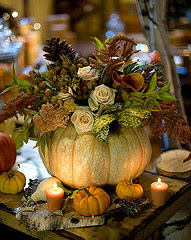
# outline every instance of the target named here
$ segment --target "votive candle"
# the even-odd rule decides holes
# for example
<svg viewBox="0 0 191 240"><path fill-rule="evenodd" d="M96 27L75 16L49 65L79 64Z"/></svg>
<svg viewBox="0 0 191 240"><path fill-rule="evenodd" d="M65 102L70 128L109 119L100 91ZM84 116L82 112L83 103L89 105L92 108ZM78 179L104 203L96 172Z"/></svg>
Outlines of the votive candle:
<svg viewBox="0 0 191 240"><path fill-rule="evenodd" d="M163 206L165 204L166 200L167 192L168 188L168 184L166 183L161 181L161 177L160 179L159 177L157 182L153 182L151 185L151 199L154 206Z"/></svg>
<svg viewBox="0 0 191 240"><path fill-rule="evenodd" d="M54 213L55 209L56 210L62 209L63 205L64 190L61 188L59 186L58 188L56 183L54 183L54 187L50 188L46 190L47 202L48 210L50 213Z"/></svg>

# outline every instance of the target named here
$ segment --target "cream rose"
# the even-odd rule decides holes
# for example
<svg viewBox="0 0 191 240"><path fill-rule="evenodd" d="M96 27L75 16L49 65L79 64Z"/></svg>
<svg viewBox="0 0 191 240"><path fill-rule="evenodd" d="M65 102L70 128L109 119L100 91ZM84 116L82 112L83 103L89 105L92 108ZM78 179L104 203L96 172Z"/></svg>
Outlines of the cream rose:
<svg viewBox="0 0 191 240"><path fill-rule="evenodd" d="M89 66L81 68L80 69L79 67L77 75L85 80L92 80L90 81L98 79L99 76L98 75L96 71Z"/></svg>
<svg viewBox="0 0 191 240"><path fill-rule="evenodd" d="M89 108L90 107L78 107L75 111L71 117L71 122L74 124L76 131L78 134L88 132L92 130L94 121L94 117L93 114Z"/></svg>
<svg viewBox="0 0 191 240"><path fill-rule="evenodd" d="M98 109L99 103L107 105L107 104L110 105L114 104L115 96L116 89L113 89L108 87L103 84L98 86L97 86L94 91L91 92L90 97L88 100L88 103L91 110L94 111Z"/></svg>

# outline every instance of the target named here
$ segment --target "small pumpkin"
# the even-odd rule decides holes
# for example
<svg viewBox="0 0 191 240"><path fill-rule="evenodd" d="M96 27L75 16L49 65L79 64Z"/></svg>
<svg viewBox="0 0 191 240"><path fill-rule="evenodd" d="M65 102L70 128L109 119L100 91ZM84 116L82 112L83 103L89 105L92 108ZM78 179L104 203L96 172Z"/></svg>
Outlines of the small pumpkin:
<svg viewBox="0 0 191 240"><path fill-rule="evenodd" d="M107 210L110 204L110 198L108 194L101 188L97 188L96 186L92 186L88 188L85 188L77 193L73 200L73 206L76 212L84 216L91 216L102 214Z"/></svg>
<svg viewBox="0 0 191 240"><path fill-rule="evenodd" d="M16 147L14 140L8 135L4 133L0 132L0 175L3 172L8 172L12 168L15 163L17 154Z"/></svg>
<svg viewBox="0 0 191 240"><path fill-rule="evenodd" d="M24 174L21 172L16 170L14 171L10 170L9 172L5 172L0 175L0 190L2 193L11 194L15 194L21 192L24 187L26 183L26 179Z"/></svg>
<svg viewBox="0 0 191 240"><path fill-rule="evenodd" d="M130 181L125 181L127 180L121 181L121 182L117 184L116 189L116 193L119 198L128 200L129 201L135 201L141 199L141 198L143 195L143 189L141 185L139 184L135 184L132 182L132 178L130 178Z"/></svg>

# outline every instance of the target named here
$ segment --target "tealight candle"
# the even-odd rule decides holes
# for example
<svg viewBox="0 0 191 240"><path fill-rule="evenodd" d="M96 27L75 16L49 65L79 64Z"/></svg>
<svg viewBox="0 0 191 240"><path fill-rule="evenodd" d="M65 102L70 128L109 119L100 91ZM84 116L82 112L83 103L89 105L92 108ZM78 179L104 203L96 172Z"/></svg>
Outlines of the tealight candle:
<svg viewBox="0 0 191 240"><path fill-rule="evenodd" d="M157 182L153 182L151 185L151 196L152 202L154 206L163 206L165 204L166 200L167 192L168 188L168 184L164 183L166 182L161 182L161 177L160 179L159 177Z"/></svg>
<svg viewBox="0 0 191 240"><path fill-rule="evenodd" d="M62 208L63 204L64 190L61 188L59 186L58 188L56 183L54 183L54 187L52 188L47 189L46 191L47 201L48 210L51 214L52 213L56 210L58 210Z"/></svg>

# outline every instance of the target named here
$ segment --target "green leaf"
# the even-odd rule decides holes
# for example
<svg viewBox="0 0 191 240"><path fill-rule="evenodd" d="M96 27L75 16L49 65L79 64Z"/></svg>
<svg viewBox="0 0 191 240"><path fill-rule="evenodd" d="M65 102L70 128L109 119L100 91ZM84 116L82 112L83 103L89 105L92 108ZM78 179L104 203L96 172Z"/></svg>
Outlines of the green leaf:
<svg viewBox="0 0 191 240"><path fill-rule="evenodd" d="M161 98L158 91L150 91L152 92L147 92L146 94L148 98L152 98L156 99L161 100Z"/></svg>
<svg viewBox="0 0 191 240"><path fill-rule="evenodd" d="M110 37L106 39L105 40L104 42L106 43L110 41L111 37Z"/></svg>
<svg viewBox="0 0 191 240"><path fill-rule="evenodd" d="M37 124L34 124L33 129L35 136L37 135L38 129L36 125Z"/></svg>
<svg viewBox="0 0 191 240"><path fill-rule="evenodd" d="M39 112L29 109L24 108L25 112L28 114L33 114L31 115L39 114Z"/></svg>
<svg viewBox="0 0 191 240"><path fill-rule="evenodd" d="M22 146L23 140L23 132L22 132L18 135L16 143L16 148L18 149Z"/></svg>
<svg viewBox="0 0 191 240"><path fill-rule="evenodd" d="M146 104L146 109L151 110L155 107L159 110L161 110L161 108L159 102L155 99L147 99Z"/></svg>
<svg viewBox="0 0 191 240"><path fill-rule="evenodd" d="M95 119L92 131L92 133L95 137L96 136L103 130L103 128L107 127L111 123L115 120L116 120L116 116L113 114L107 114L99 116Z"/></svg>
<svg viewBox="0 0 191 240"><path fill-rule="evenodd" d="M149 67L153 67L160 66L164 68L165 67L161 64L157 63L154 63L152 64L138 65L134 67L136 68L132 69L132 72L137 72L141 70Z"/></svg>
<svg viewBox="0 0 191 240"><path fill-rule="evenodd" d="M162 101L177 101L177 99L172 96L168 93L164 93L160 95Z"/></svg>
<svg viewBox="0 0 191 240"><path fill-rule="evenodd" d="M29 135L28 129L26 127L26 129L23 133L23 139L26 144L28 143Z"/></svg>
<svg viewBox="0 0 191 240"><path fill-rule="evenodd" d="M5 84L6 85L13 85L13 82L12 81Z"/></svg>
<svg viewBox="0 0 191 240"><path fill-rule="evenodd" d="M130 100L127 99L124 101L123 108L125 108L129 107L132 103Z"/></svg>
<svg viewBox="0 0 191 240"><path fill-rule="evenodd" d="M104 45L98 38L94 36L95 37L90 37L93 39L95 47L98 49L102 49L104 46ZM107 39L106 38L106 40L107 40Z"/></svg>
<svg viewBox="0 0 191 240"><path fill-rule="evenodd" d="M79 190L75 190L72 194L72 195L67 197L64 203L62 210L63 212L65 210L70 199L71 199L75 198L76 194L80 191Z"/></svg>
<svg viewBox="0 0 191 240"><path fill-rule="evenodd" d="M25 88L26 87L27 88L31 86L31 85L27 80L21 79L15 78L17 79L15 79L18 86L18 87L22 87Z"/></svg>
<svg viewBox="0 0 191 240"><path fill-rule="evenodd" d="M127 100L128 100L129 96L127 93L128 92L123 92L122 91L121 96L124 101Z"/></svg>
<svg viewBox="0 0 191 240"><path fill-rule="evenodd" d="M71 199L75 198L76 194L80 191L79 190L75 190L70 197Z"/></svg>
<svg viewBox="0 0 191 240"><path fill-rule="evenodd" d="M45 141L41 141L39 144L42 152L45 157ZM36 146L35 145L35 147L36 147Z"/></svg>
<svg viewBox="0 0 191 240"><path fill-rule="evenodd" d="M24 127L25 129L28 124L29 117L28 119L27 117L24 121L23 125L23 129Z"/></svg>
<svg viewBox="0 0 191 240"><path fill-rule="evenodd" d="M132 92L128 95L134 97L142 98L143 94L142 92Z"/></svg>
<svg viewBox="0 0 191 240"><path fill-rule="evenodd" d="M0 94L1 95L7 92L12 89L17 88L16 86L11 86L3 90Z"/></svg>
<svg viewBox="0 0 191 240"><path fill-rule="evenodd" d="M124 68L124 75L126 75L132 73L132 69L137 65L137 62L134 62L128 65Z"/></svg>
<svg viewBox="0 0 191 240"><path fill-rule="evenodd" d="M157 85L157 76L156 71L153 75L151 80L149 84L149 88L148 91L152 91L156 89Z"/></svg>
<svg viewBox="0 0 191 240"><path fill-rule="evenodd" d="M131 105L130 103L129 107L134 108L138 108L142 109L144 104L144 101L140 102L135 101L131 101Z"/></svg>
<svg viewBox="0 0 191 240"><path fill-rule="evenodd" d="M159 94L168 92L170 88L170 83L168 83L168 84L164 86L158 91L159 93Z"/></svg>

